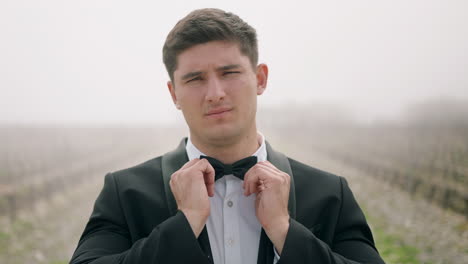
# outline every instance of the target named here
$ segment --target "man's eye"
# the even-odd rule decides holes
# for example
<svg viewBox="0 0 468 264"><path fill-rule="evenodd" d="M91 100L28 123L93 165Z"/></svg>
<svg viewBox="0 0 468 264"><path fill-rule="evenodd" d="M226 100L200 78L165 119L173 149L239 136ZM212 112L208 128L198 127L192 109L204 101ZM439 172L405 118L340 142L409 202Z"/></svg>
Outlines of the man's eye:
<svg viewBox="0 0 468 264"><path fill-rule="evenodd" d="M196 77L188 80L187 83L194 81L197 81L203 79L199 76Z"/></svg>
<svg viewBox="0 0 468 264"><path fill-rule="evenodd" d="M238 71L227 71L222 73L224 74L222 75L227 75L241 73Z"/></svg>

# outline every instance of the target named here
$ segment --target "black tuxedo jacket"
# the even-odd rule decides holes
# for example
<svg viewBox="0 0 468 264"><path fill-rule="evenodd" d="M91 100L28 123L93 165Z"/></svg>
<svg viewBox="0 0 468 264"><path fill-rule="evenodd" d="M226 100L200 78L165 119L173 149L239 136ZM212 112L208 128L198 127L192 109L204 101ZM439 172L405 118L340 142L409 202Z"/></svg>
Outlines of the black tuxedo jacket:
<svg viewBox="0 0 468 264"><path fill-rule="evenodd" d="M213 263L206 227L197 240L183 212L177 210L177 205L169 187L170 176L188 161L184 139L176 150L131 168L112 173L106 174L104 186L96 202L91 216L80 239L78 246L70 262L74 264L89 263L144 263L152 264ZM312 168L272 150L271 146L267 143L267 156L269 161L278 168L291 176L291 184L289 202L290 225L280 259L278 264L289 263L313 263L317 264L334 263L384 263L375 248L372 235L364 216L344 178ZM262 229L259 249L258 264L273 264L273 246Z"/></svg>

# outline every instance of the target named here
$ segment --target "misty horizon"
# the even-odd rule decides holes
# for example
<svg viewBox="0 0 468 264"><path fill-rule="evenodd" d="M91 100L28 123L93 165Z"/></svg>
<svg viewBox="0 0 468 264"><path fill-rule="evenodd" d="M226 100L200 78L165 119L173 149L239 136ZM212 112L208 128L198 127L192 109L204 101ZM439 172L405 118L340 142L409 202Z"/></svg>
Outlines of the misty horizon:
<svg viewBox="0 0 468 264"><path fill-rule="evenodd" d="M257 123L262 124L275 125L276 122L279 125L308 122L318 124L353 125L379 124L412 125L428 125L433 124L454 126L459 125L463 126L468 125L468 100L462 100L455 98L433 98L430 100L422 101L406 106L398 115L390 116L361 116L347 108L337 104L315 103L308 104L302 103L286 103L275 105L259 105L257 113ZM110 119L52 120L0 120L0 126L4 125L37 126L45 126L49 125L56 126L101 126L150 126L165 126L169 127L186 126L181 112L172 113L173 120L127 120L116 117Z"/></svg>
<svg viewBox="0 0 468 264"><path fill-rule="evenodd" d="M54 0L38 1L3 1L0 6L0 123L105 124L183 124L183 117L174 106L166 86L168 76L161 59L161 49L168 32L177 21L193 9L210 6L234 12L254 27L258 32L260 62L269 65L269 80L266 92L258 98L259 110L279 107L284 109L299 105L330 109L335 108L351 119L366 123L382 120L399 120L404 118L413 106L428 101L468 101L468 67L468 17L465 13L468 7L468 2L426 1L422 2L394 1L390 3L377 3L373 1L350 1L339 5L329 2L297 1L288 5L269 1L239 1L228 3L206 0L181 4L176 1L165 3L163 8L157 2L125 3L110 1L86 1L63 2Z"/></svg>

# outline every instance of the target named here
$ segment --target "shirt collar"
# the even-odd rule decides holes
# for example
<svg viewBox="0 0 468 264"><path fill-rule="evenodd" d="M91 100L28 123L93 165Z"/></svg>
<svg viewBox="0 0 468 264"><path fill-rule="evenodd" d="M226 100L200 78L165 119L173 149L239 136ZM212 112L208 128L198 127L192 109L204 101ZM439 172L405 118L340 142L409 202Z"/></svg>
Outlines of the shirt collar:
<svg viewBox="0 0 468 264"><path fill-rule="evenodd" d="M257 156L257 162L267 161L267 154L265 142L265 138L262 133L258 132L257 133L257 139L260 146L251 156ZM189 137L186 144L186 150L189 160L193 159L198 158L202 155L206 155L196 148L191 141L190 137Z"/></svg>

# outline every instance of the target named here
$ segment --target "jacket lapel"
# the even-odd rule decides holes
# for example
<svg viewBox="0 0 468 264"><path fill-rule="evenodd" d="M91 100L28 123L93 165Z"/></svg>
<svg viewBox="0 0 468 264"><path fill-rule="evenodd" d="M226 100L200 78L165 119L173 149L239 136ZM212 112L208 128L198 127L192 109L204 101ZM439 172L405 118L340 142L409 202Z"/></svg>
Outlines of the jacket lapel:
<svg viewBox="0 0 468 264"><path fill-rule="evenodd" d="M266 141L267 156L267 160L269 161L276 167L280 170L290 175L290 191L289 196L288 207L289 213L291 218L296 219L296 207L295 188L294 179L289 161L287 157L283 154L272 149L271 145Z"/></svg>
<svg viewBox="0 0 468 264"><path fill-rule="evenodd" d="M181 168L184 164L188 162L188 158L185 147L186 142L187 138L184 138L180 143L176 149L163 155L162 158L162 162L161 166L165 192L169 211L171 215L175 215L177 212L177 204L173 195L169 184L172 174Z"/></svg>

